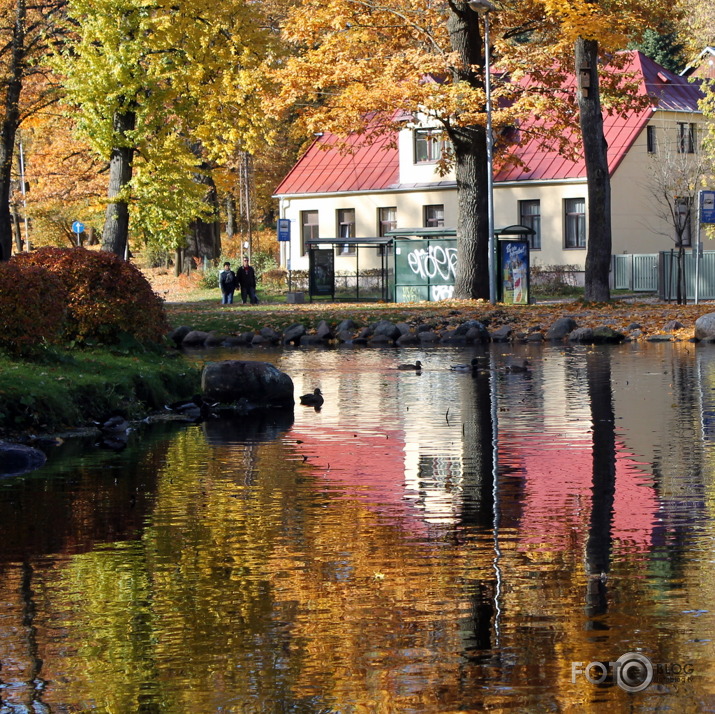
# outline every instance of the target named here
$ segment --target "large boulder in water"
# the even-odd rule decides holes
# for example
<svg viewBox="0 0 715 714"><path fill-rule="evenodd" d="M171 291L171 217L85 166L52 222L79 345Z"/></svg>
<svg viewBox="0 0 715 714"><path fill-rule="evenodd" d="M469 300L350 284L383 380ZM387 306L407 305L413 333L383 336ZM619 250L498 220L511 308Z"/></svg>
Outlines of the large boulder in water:
<svg viewBox="0 0 715 714"><path fill-rule="evenodd" d="M34 448L22 445L4 442L0 442L0 476L10 476L22 474L42 467L46 461L46 455L41 451Z"/></svg>
<svg viewBox="0 0 715 714"><path fill-rule="evenodd" d="M253 408L292 407L294 403L294 386L291 378L269 363L253 361L225 360L225 361L209 363L205 366L202 375L202 390L204 398L208 401L230 404L240 402Z"/></svg>

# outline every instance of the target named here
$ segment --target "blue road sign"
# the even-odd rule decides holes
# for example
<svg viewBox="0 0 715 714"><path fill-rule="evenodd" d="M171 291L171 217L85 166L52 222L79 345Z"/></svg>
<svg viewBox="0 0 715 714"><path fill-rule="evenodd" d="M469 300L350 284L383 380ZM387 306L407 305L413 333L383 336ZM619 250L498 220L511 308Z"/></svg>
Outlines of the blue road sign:
<svg viewBox="0 0 715 714"><path fill-rule="evenodd" d="M707 190L700 190L700 222L707 224L715 224L715 191Z"/></svg>
<svg viewBox="0 0 715 714"><path fill-rule="evenodd" d="M278 219L278 241L283 242L290 241L290 219Z"/></svg>
<svg viewBox="0 0 715 714"><path fill-rule="evenodd" d="M85 227L83 223L79 221L74 221L72 225L72 231L78 234L84 232Z"/></svg>

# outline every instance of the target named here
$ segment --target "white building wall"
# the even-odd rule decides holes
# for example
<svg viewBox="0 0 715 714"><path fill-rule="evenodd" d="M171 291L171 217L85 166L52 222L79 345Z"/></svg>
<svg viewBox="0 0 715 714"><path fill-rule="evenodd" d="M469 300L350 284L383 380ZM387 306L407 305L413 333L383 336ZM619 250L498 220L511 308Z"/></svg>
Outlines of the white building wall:
<svg viewBox="0 0 715 714"><path fill-rule="evenodd" d="M612 178L612 205L613 253L654 253L674 248L674 229L672 221L664 219L669 210L664 204L659 204L652 194L654 185L653 178L656 163L678 160L677 145L677 122L694 123L698 126L697 134L700 140L705 134L706 128L701 114L659 111L653 114L649 124L654 127L656 140L656 152L649 155L647 147L647 128L643 129Z"/></svg>
<svg viewBox="0 0 715 714"><path fill-rule="evenodd" d="M301 210L319 211L320 238L335 238L337 233L337 210L353 208L356 214L356 237L374 237L379 234L378 208L397 207L397 228L424 227L424 206L437 204L444 206L445 228L455 228L457 224L457 193L455 187L427 189L423 187L405 190L335 195L312 195L281 199L280 217L291 220L291 249L284 247L281 254L282 264L296 270L308 270L308 255L300 252ZM657 216L648 188L649 164L655 158L647 152L647 133L645 128L618 167L612 179L612 207L613 253L651 253L673 247L671 227ZM532 265L575 265L584 270L587 248L564 248L565 200L575 198L584 198L588 215L586 180L578 180L546 182L530 181L495 184L495 228L499 229L520 222L519 201L539 199L541 214L541 249L531 252ZM434 164L414 164L413 131L406 129L397 137L400 154L400 183L407 186L454 181L454 175L439 176ZM667 137L676 138L678 121L702 123L702 115L656 111L651 121L661 142ZM354 258L336 256L336 271L354 269ZM368 267L361 257L361 267ZM377 256L374 267L379 267ZM704 127L698 134L704 135Z"/></svg>

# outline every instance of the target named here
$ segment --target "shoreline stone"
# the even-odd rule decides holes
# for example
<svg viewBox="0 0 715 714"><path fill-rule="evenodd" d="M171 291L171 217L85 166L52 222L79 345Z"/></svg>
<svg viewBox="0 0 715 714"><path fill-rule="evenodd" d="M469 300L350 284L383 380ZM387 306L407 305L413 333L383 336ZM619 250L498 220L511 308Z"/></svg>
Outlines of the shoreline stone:
<svg viewBox="0 0 715 714"><path fill-rule="evenodd" d="M204 368L201 379L201 387L203 396L206 400L223 404L238 404L242 410L249 411L256 408L292 408L294 404L294 388L292 379L286 373L282 372L270 363L238 360L226 360L218 362L208 363Z"/></svg>
<svg viewBox="0 0 715 714"><path fill-rule="evenodd" d="M344 319L333 325L322 318L314 328L307 328L304 324L296 323L282 331L270 326L263 326L260 330L233 335L224 335L196 330L183 326L172 331L168 337L181 348L241 347L245 346L266 347L276 346L297 347L372 346L376 347L403 346L465 345L495 343L516 343L573 342L585 344L615 344L632 340L653 341L696 341L715 342L715 312L698 318L695 337L686 338L671 331L684 327L679 321L672 320L664 324L663 329L667 337L659 338L659 333L651 334L644 332L639 323L633 322L622 328L610 323L592 327L580 326L572 316L558 317L548 329L541 326L520 327L512 323L499 324L490 330L488 322L473 319L451 324L446 321L436 324L432 317L420 323L393 322L384 318L361 328L351 319Z"/></svg>
<svg viewBox="0 0 715 714"><path fill-rule="evenodd" d="M20 444L0 441L0 478L21 475L35 470L42 467L46 461L46 455L38 449Z"/></svg>

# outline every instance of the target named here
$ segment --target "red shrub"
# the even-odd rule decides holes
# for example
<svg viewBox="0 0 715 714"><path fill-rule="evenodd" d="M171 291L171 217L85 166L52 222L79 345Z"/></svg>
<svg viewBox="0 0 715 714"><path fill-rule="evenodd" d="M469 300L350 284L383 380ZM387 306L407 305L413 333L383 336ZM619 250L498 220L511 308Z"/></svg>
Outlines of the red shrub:
<svg viewBox="0 0 715 714"><path fill-rule="evenodd" d="M84 340L91 338L107 343L115 342L123 332L143 341L159 341L168 329L161 299L153 291L149 283L136 267L111 253L77 248L68 249L51 247L45 247L32 252L18 255L13 259L22 265L36 265L44 267L59 277L68 292L67 316L65 322L65 334L68 339Z"/></svg>
<svg viewBox="0 0 715 714"><path fill-rule="evenodd" d="M58 277L42 267L18 264L15 260L8 262L0 262L0 345L15 353L25 353L44 342L57 342L61 335L67 300L66 290Z"/></svg>

